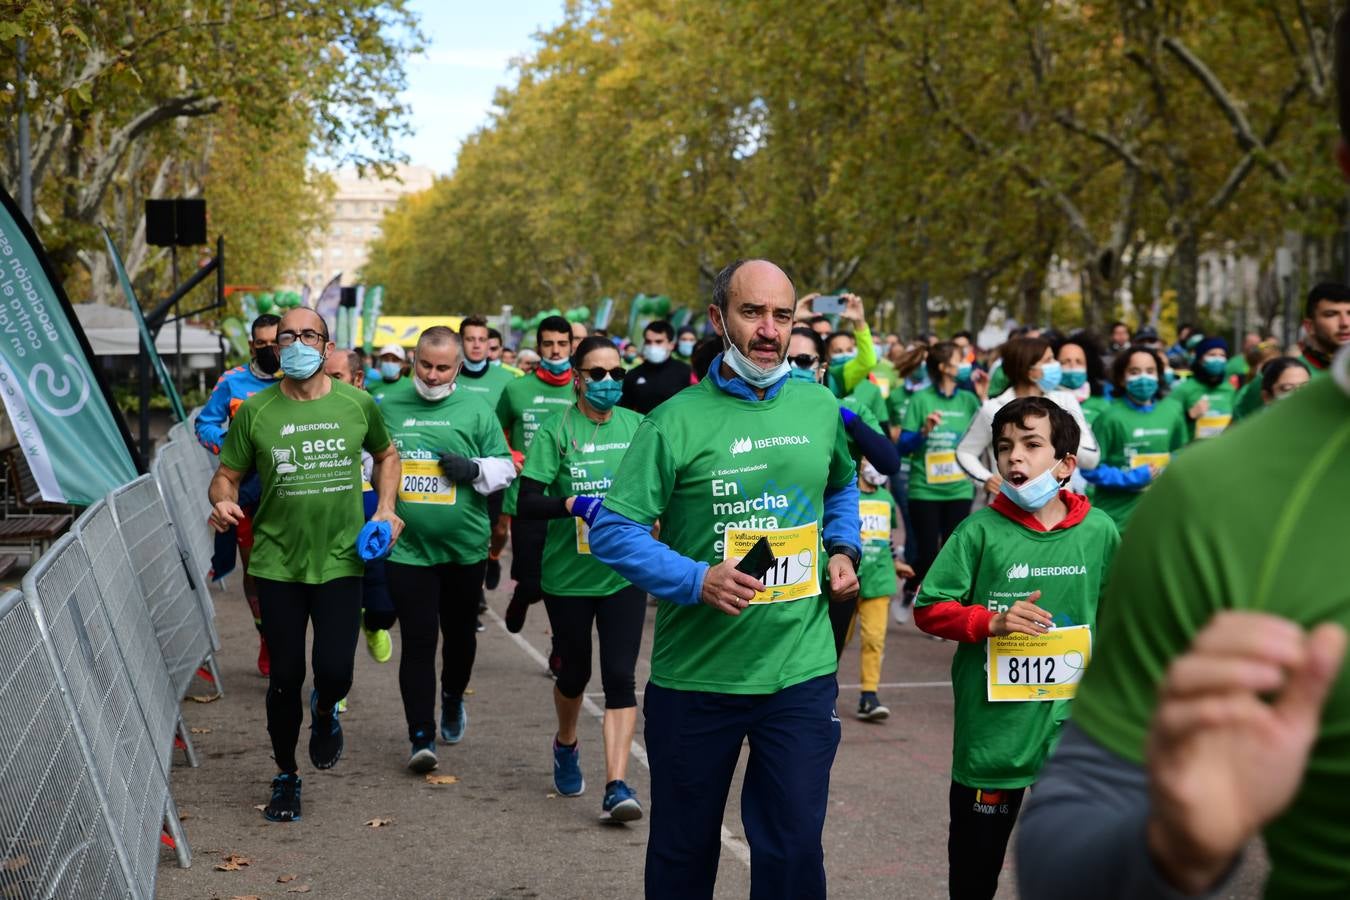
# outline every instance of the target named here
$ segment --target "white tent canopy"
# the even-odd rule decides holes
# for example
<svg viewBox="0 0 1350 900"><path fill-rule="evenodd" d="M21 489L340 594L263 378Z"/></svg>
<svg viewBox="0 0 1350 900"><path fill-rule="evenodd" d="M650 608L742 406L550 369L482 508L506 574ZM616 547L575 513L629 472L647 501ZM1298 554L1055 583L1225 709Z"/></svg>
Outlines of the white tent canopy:
<svg viewBox="0 0 1350 900"><path fill-rule="evenodd" d="M76 315L96 356L134 356L139 352L140 338L134 316L130 310L94 303L73 304ZM210 360L203 361L208 368L216 364L221 345L217 333L206 328L182 323L182 352L185 358L192 356L209 356ZM163 327L156 339L156 348L162 356L174 356L178 351L178 341L173 324ZM196 360L184 359L190 367L197 368Z"/></svg>

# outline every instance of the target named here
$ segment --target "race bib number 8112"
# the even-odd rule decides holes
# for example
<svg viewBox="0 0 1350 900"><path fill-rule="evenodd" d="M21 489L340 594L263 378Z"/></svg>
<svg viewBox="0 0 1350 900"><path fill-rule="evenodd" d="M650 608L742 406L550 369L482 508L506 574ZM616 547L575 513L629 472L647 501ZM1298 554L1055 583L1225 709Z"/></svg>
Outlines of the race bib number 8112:
<svg viewBox="0 0 1350 900"><path fill-rule="evenodd" d="M987 695L988 701L1037 701L1071 699L1090 659L1091 651L1091 632L1089 626L1083 625L1055 629L1043 635L1012 634L988 639L987 662L988 680Z"/></svg>

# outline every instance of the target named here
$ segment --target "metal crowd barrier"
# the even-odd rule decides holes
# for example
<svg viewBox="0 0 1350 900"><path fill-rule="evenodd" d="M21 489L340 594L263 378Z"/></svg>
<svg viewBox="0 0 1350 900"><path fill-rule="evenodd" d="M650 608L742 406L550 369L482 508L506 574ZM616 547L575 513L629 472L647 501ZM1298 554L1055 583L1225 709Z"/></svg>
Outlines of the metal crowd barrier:
<svg viewBox="0 0 1350 900"><path fill-rule="evenodd" d="M169 789L175 736L181 740L190 765L197 765L179 705L203 663L215 673L213 652L219 648L208 581L211 547L206 490L215 462L184 426L177 426L147 475L117 489L85 510L70 532L37 561L23 580L23 591L0 596L0 897L154 897L162 825L182 867L190 865L191 854Z"/></svg>
<svg viewBox="0 0 1350 900"><path fill-rule="evenodd" d="M59 539L22 580L25 598L37 614L55 667L63 680L79 726L76 736L88 754L101 792L114 845L120 850L134 895L152 896L157 873L161 826L171 802L167 778L161 768L135 693L85 551L72 533Z"/></svg>
<svg viewBox="0 0 1350 900"><path fill-rule="evenodd" d="M105 813L107 806L86 740L49 652L36 614L19 592L11 591L0 597L0 897L106 898L132 896L131 880Z"/></svg>

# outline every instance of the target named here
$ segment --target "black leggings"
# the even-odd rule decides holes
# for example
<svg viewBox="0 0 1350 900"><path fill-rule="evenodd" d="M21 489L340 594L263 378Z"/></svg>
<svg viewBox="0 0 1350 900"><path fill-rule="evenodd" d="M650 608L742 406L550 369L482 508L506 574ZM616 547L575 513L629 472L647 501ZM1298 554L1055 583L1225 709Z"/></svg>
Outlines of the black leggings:
<svg viewBox="0 0 1350 900"><path fill-rule="evenodd" d="M629 586L611 595L594 597L543 595L553 634L555 651L561 658L561 668L557 673L557 688L564 697L574 699L583 693L592 673L592 621L599 637L601 678L607 710L636 707L635 673L647 608L646 595L640 588Z"/></svg>
<svg viewBox="0 0 1350 900"><path fill-rule="evenodd" d="M420 731L428 735L435 732L435 652L439 633L442 638L442 696L454 700L461 699L470 679L476 654L477 635L476 625L486 560L466 565L444 564L420 566L386 562L386 578L399 622L401 645L399 681L410 738Z"/></svg>
<svg viewBox="0 0 1350 900"><path fill-rule="evenodd" d="M351 688L362 601L362 579L355 575L317 584L282 582L256 576L262 619L262 629L270 651L271 663L266 703L267 722L276 762L281 772L297 772L295 750L303 717L301 693L306 674L305 655L307 627L311 619L314 625L312 662L319 709L328 709L345 697Z"/></svg>
<svg viewBox="0 0 1350 900"><path fill-rule="evenodd" d="M948 847L949 869L949 895L954 900L992 900L996 893L1009 838L1021 808L1026 789L977 789L952 781L949 793L950 825Z"/></svg>
<svg viewBox="0 0 1350 900"><path fill-rule="evenodd" d="M365 565L365 574L363 580L363 590L364 612L363 620L364 628L371 631L390 629L394 624L396 617L392 600L389 595L385 570L386 560L370 560Z"/></svg>
<svg viewBox="0 0 1350 900"><path fill-rule="evenodd" d="M511 576L517 583L513 596L528 603L538 602L542 594L540 584L543 552L548 530L548 521L536 519L523 519L515 515L511 520L510 527L512 554Z"/></svg>
<svg viewBox="0 0 1350 900"><path fill-rule="evenodd" d="M942 545L955 529L971 512L972 503L971 499L953 500L923 500L911 498L909 504L913 533L906 541L913 549L915 576L908 583L917 587L926 575Z"/></svg>

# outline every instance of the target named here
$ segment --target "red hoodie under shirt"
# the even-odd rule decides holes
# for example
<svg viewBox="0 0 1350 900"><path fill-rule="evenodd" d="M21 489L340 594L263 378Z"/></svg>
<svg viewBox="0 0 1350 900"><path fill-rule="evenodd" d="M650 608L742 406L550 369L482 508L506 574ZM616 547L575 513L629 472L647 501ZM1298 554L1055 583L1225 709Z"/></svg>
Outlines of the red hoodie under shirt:
<svg viewBox="0 0 1350 900"><path fill-rule="evenodd" d="M914 608L914 623L924 632L958 642L972 643L984 640L989 636L989 623L997 613L984 606L969 605L950 600ZM1021 508L1000 492L996 497L990 507L1006 518L1032 531L1041 532L1064 530L1081 524L1092 507L1087 497L1062 489L1058 496L1067 506L1067 515L1051 529L1046 529L1034 514Z"/></svg>

